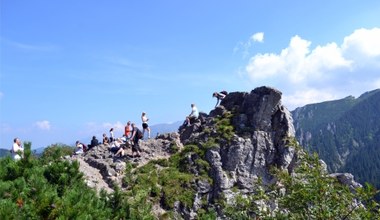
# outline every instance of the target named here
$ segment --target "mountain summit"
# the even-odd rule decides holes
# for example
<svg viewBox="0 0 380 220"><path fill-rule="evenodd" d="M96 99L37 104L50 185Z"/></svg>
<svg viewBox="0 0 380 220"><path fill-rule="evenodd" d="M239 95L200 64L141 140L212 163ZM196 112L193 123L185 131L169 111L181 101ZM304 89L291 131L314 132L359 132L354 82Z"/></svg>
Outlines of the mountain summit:
<svg viewBox="0 0 380 220"><path fill-rule="evenodd" d="M295 140L295 131L290 113L281 103L281 91L268 87L260 87L249 92L233 92L228 94L217 107L208 114L201 113L199 118L189 125L180 127L178 133L164 134L154 139L142 141L141 146L143 150L142 157L138 158L125 157L116 159L103 144L84 154L84 161L100 170L110 187L117 185L121 188L130 205L130 216L152 215L157 218L170 219L235 219L261 217L302 217L308 212L319 212L319 195L331 203L341 203L336 186L325 189L329 191L326 195L320 187L326 188L329 184L345 183L339 189L346 187L352 191L361 187L350 174L328 174L325 163L316 157L307 155ZM355 215L354 209L361 207L359 201L349 197L346 202L350 205L342 205ZM299 191L299 187L309 187L309 191L302 194L293 194ZM315 197L318 201L311 200L310 193ZM305 202L310 205L304 207ZM314 185L317 179L318 185Z"/></svg>

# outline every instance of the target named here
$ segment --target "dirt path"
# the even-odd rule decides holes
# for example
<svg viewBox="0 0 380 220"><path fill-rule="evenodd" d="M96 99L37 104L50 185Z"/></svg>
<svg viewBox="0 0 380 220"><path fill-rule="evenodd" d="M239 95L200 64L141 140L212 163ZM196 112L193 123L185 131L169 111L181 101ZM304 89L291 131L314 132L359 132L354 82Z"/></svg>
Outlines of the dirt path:
<svg viewBox="0 0 380 220"><path fill-rule="evenodd" d="M103 189L108 193L112 193L114 190L108 186L108 185L103 179L102 175L100 174L98 169L94 168L84 161L82 158L79 157L75 159L80 163L79 171L80 170L84 175L84 177L85 181L89 187L96 189L97 192L100 192L102 188Z"/></svg>

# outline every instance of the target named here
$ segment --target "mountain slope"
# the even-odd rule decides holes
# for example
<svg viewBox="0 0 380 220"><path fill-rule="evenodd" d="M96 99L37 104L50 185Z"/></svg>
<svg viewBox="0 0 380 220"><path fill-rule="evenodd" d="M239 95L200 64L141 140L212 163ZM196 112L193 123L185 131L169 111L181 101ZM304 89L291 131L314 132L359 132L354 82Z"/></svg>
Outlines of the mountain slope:
<svg viewBox="0 0 380 220"><path fill-rule="evenodd" d="M353 173L361 183L368 182L380 186L380 146L380 89L368 92L356 99L351 96L340 100L326 102L308 105L304 107L298 108L292 112L296 133L296 137L303 146L310 152L317 152L320 156L327 164L330 171L339 172L343 171Z"/></svg>
<svg viewBox="0 0 380 220"><path fill-rule="evenodd" d="M10 150L8 149L0 149L0 158L3 157L10 155L11 155Z"/></svg>

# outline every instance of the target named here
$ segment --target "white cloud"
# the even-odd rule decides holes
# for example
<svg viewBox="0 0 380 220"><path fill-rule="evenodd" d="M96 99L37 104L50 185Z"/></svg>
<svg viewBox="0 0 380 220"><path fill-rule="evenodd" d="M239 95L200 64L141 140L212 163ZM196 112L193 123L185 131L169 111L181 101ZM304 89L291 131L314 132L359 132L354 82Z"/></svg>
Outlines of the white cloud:
<svg viewBox="0 0 380 220"><path fill-rule="evenodd" d="M305 40L298 36L292 37L288 46L279 53L271 53L257 54L252 57L245 68L247 76L257 85L268 85L273 86L283 91L285 104L291 108L310 103L318 102L333 99L342 98L349 95L357 96L366 91L379 88L380 56L380 28L375 28L371 29L360 29L355 31L350 35L344 38L342 45L332 42L325 45L318 45L314 48L311 48L311 41Z"/></svg>
<svg viewBox="0 0 380 220"><path fill-rule="evenodd" d="M255 42L260 42L261 44L264 40L264 34L263 32L260 32L256 33L251 36L251 40Z"/></svg>
<svg viewBox="0 0 380 220"><path fill-rule="evenodd" d="M342 67L350 67L350 61L344 59L341 54L340 50L335 43L331 43L324 46L319 46L310 52L310 48L311 42L303 39L298 36L293 36L288 47L282 50L280 54L275 54L269 53L256 55L250 59L250 61L246 68L246 71L253 80L280 76L285 78L292 83L301 83L308 80L321 78L323 74L326 70L331 70L338 69Z"/></svg>
<svg viewBox="0 0 380 220"><path fill-rule="evenodd" d="M263 43L264 41L264 33L262 32L258 32L254 34L245 42L239 42L237 46L234 49L234 53L235 53L241 50L243 54L243 57L247 57L249 55L249 51L251 47L252 47L255 42Z"/></svg>
<svg viewBox="0 0 380 220"><path fill-rule="evenodd" d="M4 94L0 91L0 100L3 98Z"/></svg>
<svg viewBox="0 0 380 220"><path fill-rule="evenodd" d="M109 129L106 131L108 131L112 128L114 128L115 133L117 131L124 131L124 129L125 125L119 121L118 121L114 123L108 123L110 122L103 123L102 127L105 129Z"/></svg>
<svg viewBox="0 0 380 220"><path fill-rule="evenodd" d="M44 130L49 130L51 129L51 125L49 121L45 120L41 121L37 121L35 124L39 129Z"/></svg>
<svg viewBox="0 0 380 220"><path fill-rule="evenodd" d="M284 95L283 97L284 103L287 103L287 106L303 106L307 104L319 102L322 100L326 101L331 100L338 99L339 97L332 95L335 93L333 93L329 90L321 90L310 88L312 89L307 89L294 91L291 95Z"/></svg>
<svg viewBox="0 0 380 220"><path fill-rule="evenodd" d="M114 123L108 122L100 123L90 122L86 124L85 129L84 129L80 132L79 133L80 136L86 136L91 137L95 135L95 136L99 138L102 137L103 134L107 134L105 135L109 136L109 130L112 128L114 128L114 132L116 137L122 136L124 132L124 126L126 125L119 121L115 122L112 122Z"/></svg>
<svg viewBox="0 0 380 220"><path fill-rule="evenodd" d="M342 45L342 49L343 49L345 54L349 55L358 54L370 57L380 56L380 28L366 29L362 28L357 30L356 30L350 35L344 38L344 41Z"/></svg>

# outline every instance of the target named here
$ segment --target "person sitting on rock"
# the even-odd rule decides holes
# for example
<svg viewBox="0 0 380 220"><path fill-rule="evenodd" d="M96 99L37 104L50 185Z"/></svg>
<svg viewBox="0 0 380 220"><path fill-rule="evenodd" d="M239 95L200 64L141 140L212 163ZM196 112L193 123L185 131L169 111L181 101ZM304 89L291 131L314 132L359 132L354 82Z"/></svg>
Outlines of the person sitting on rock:
<svg viewBox="0 0 380 220"><path fill-rule="evenodd" d="M84 153L84 146L81 142L80 144L80 141L76 141L76 148L74 152L75 155L80 155Z"/></svg>
<svg viewBox="0 0 380 220"><path fill-rule="evenodd" d="M117 140L111 143L109 150L113 153L115 153L115 155L119 152L122 147L123 141L119 139L117 139Z"/></svg>
<svg viewBox="0 0 380 220"><path fill-rule="evenodd" d="M134 157L135 153L137 153L137 157L140 157L141 155L141 149L139 145L139 140L143 138L143 136L141 130L139 130L135 124L136 123L132 123L132 133L131 140L133 141L132 150L132 157Z"/></svg>
<svg viewBox="0 0 380 220"><path fill-rule="evenodd" d="M217 102L215 106L215 109L219 104L219 102L225 98L228 93L226 91L222 91L220 92L214 92L212 97L213 97L217 98Z"/></svg>
<svg viewBox="0 0 380 220"><path fill-rule="evenodd" d="M97 136L93 136L91 142L91 144L87 147L90 149L99 145L99 142L97 138L95 137Z"/></svg>
<svg viewBox="0 0 380 220"><path fill-rule="evenodd" d="M118 138L115 142L116 145L116 142L119 146L119 147L115 154L116 158L117 156L121 157L124 157L125 153L126 150L129 144L129 142L124 143L120 140Z"/></svg>
<svg viewBox="0 0 380 220"><path fill-rule="evenodd" d="M109 144L109 140L106 134L104 132L103 137L103 143L104 145L108 145Z"/></svg>
<svg viewBox="0 0 380 220"><path fill-rule="evenodd" d="M190 126L199 116L199 112L195 104L191 104L191 109L192 109L191 113L187 116L185 121L183 125L186 126Z"/></svg>

